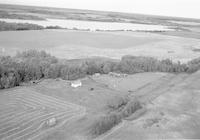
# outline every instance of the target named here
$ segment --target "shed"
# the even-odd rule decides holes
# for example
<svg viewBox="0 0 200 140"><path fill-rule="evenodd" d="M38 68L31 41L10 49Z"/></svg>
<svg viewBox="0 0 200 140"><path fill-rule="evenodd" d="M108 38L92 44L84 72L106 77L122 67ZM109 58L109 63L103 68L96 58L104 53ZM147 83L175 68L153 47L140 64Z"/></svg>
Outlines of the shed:
<svg viewBox="0 0 200 140"><path fill-rule="evenodd" d="M71 87L77 88L78 87L82 86L82 82L79 80L75 80L77 81L72 81L71 83Z"/></svg>

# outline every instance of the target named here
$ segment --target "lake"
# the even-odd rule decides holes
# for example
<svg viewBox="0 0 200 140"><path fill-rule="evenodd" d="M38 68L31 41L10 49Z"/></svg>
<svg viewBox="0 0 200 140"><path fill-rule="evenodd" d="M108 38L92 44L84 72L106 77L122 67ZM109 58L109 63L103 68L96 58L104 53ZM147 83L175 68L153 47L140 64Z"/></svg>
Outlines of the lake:
<svg viewBox="0 0 200 140"><path fill-rule="evenodd" d="M171 30L173 29L169 29L167 26L159 25L142 24L130 23L126 23L112 22L108 22L90 21L73 20L57 19L49 19L42 21L29 20L13 19L6 19L2 18L0 21L4 21L10 23L14 23L12 22L19 23L30 23L40 25L45 27L48 26L59 26L64 28L73 29L75 28L84 30L88 30L88 29L93 31L98 30L130 30L135 31L139 30L150 31L166 31Z"/></svg>

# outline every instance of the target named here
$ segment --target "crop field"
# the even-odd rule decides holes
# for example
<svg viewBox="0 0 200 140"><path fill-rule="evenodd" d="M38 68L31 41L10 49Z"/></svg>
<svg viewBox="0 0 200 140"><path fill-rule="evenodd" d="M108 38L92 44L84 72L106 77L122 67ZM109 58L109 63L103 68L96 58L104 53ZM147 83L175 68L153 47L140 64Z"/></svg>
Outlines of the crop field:
<svg viewBox="0 0 200 140"><path fill-rule="evenodd" d="M65 123L79 116L84 115L85 111L83 107L49 96L41 94L37 92L29 90L26 88L18 88L7 91L1 91L0 98L0 135L0 139L5 140L37 140L39 136L49 132L61 126ZM48 125L48 121L53 118L57 119L53 126Z"/></svg>

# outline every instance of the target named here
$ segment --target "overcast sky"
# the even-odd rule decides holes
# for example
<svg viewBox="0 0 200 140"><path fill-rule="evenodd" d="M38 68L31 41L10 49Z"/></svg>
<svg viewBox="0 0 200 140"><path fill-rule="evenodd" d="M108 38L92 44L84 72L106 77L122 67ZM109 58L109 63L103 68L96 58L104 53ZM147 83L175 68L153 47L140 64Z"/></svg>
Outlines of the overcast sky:
<svg viewBox="0 0 200 140"><path fill-rule="evenodd" d="M200 0L0 0L0 3L18 4L29 5L45 6L56 7L72 8L79 9L102 10L107 11L128 12L132 13L151 14L156 15L177 16L182 17L199 18L200 20Z"/></svg>

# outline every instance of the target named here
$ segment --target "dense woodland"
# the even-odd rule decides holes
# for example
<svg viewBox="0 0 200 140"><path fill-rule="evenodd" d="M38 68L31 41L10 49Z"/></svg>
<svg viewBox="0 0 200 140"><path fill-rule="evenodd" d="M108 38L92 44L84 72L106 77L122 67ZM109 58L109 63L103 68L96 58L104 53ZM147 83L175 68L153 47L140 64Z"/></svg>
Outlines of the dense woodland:
<svg viewBox="0 0 200 140"><path fill-rule="evenodd" d="M39 25L26 23L9 23L2 21L0 21L0 31L7 31L22 30L39 30L44 29L44 27Z"/></svg>
<svg viewBox="0 0 200 140"><path fill-rule="evenodd" d="M28 30L35 30L50 29L63 29L62 27L58 26L50 26L44 27L36 24L24 23L9 23L2 21L0 21L0 31L13 31Z"/></svg>
<svg viewBox="0 0 200 140"><path fill-rule="evenodd" d="M154 58L149 57L145 57L125 56L120 59L122 60L115 60L104 58L97 58L99 57L87 59L65 60L60 60L43 51L30 50L21 53L17 53L16 56L11 57L9 56L0 56L0 89L8 88L20 85L21 82L25 82L33 80L38 80L44 78L57 78L59 77L63 79L69 80L73 80L84 77L87 75L92 75L96 73L106 74L110 72L124 73L131 74L142 72L165 72L176 73L187 72L191 73L196 71L200 69L200 58L191 61L187 64L182 64L179 62L175 63L168 59L162 60L158 60Z"/></svg>

